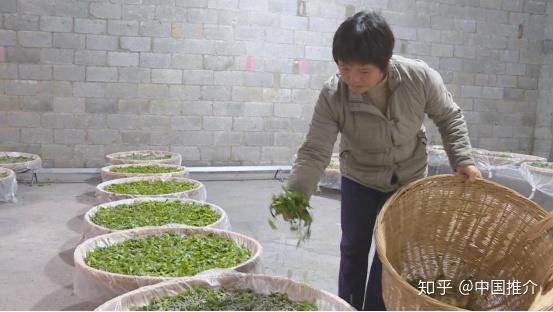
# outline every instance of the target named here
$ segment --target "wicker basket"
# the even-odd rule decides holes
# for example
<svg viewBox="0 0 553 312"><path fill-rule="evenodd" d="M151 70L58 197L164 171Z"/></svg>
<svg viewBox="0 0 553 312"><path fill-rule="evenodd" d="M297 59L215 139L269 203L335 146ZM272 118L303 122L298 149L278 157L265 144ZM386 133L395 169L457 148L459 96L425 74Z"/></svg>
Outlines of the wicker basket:
<svg viewBox="0 0 553 312"><path fill-rule="evenodd" d="M529 243L526 238L537 229L538 222L545 219L546 213L541 207L517 193L495 183L482 180L467 184L461 178L448 175L440 175L419 180L406 186L394 194L385 204L377 219L375 230L376 249L383 264L382 274L383 294L386 308L390 310L458 310L457 305L466 307L467 300L472 299L472 308L483 310L515 310L528 309L539 295L539 289L533 294L507 296L490 292L471 296L440 297L441 301L422 294L408 282L418 279L431 282L440 279L451 280L451 285L457 285L464 280L491 282L493 280L532 282L542 286L547 283L553 256L553 240L551 235L543 235ZM540 307L548 305L541 301Z"/></svg>

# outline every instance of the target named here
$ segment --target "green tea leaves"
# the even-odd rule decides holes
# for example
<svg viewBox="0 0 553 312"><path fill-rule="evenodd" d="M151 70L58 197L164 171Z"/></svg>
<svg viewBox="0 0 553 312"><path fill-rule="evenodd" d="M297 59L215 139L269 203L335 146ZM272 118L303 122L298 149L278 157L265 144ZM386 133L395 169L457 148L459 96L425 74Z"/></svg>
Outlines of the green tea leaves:
<svg viewBox="0 0 553 312"><path fill-rule="evenodd" d="M271 215L274 219L280 215L282 215L283 220L290 224L290 230L299 232L300 238L297 245L299 245L304 240L309 238L311 233L310 227L313 220L308 210L310 208L309 203L301 193L289 191L283 188L283 193L279 195L274 195L272 198L272 202L270 208ZM276 227L273 221L269 219L269 225L274 228Z"/></svg>
<svg viewBox="0 0 553 312"><path fill-rule="evenodd" d="M171 233L167 233L159 235L153 235L141 238L132 238L108 247L100 247L86 254L85 263L91 267L104 271L128 275L173 277L192 276L206 270L217 268L229 268L237 265L249 259L251 255L250 251L231 240L214 234L181 236Z"/></svg>
<svg viewBox="0 0 553 312"><path fill-rule="evenodd" d="M268 295L256 293L249 289L238 289L234 290L220 289L196 288L184 292L172 297L168 296L152 300L149 305L142 307L134 307L130 310L139 311L219 311L223 310L228 311L314 311L318 309L314 304L306 301L298 302L291 301L286 294L280 293L273 293Z"/></svg>
<svg viewBox="0 0 553 312"><path fill-rule="evenodd" d="M168 173L181 172L183 169L175 166L157 166L154 165L150 166L135 166L115 167L110 169L111 172L118 173L126 173L147 174L153 174Z"/></svg>
<svg viewBox="0 0 553 312"><path fill-rule="evenodd" d="M212 224L220 218L220 214L211 208L208 204L192 203L187 203L179 201L146 201L138 202L127 205L119 205L112 208L100 207L91 218L91 222L113 230L122 230L146 226L159 226L167 224L180 224L200 227Z"/></svg>
<svg viewBox="0 0 553 312"><path fill-rule="evenodd" d="M169 180L165 181L159 180L145 180L141 181L137 181L118 184L110 184L104 188L106 191L118 194L141 195L156 195L176 193L196 189L198 185L190 182Z"/></svg>
<svg viewBox="0 0 553 312"><path fill-rule="evenodd" d="M28 157L22 156L10 157L12 156L4 156L0 157L0 164L8 164L21 163L31 161L34 159Z"/></svg>

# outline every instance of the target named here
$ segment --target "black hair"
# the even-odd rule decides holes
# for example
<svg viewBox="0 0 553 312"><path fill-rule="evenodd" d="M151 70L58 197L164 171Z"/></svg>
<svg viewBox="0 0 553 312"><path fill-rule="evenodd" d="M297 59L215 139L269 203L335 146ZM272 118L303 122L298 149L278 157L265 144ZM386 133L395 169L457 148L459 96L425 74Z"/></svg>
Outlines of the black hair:
<svg viewBox="0 0 553 312"><path fill-rule="evenodd" d="M377 12L373 12L361 11L345 20L339 27L334 35L332 52L335 62L341 61L347 63L372 64L384 71L386 68L392 55L395 41L394 36L388 24L382 15Z"/></svg>

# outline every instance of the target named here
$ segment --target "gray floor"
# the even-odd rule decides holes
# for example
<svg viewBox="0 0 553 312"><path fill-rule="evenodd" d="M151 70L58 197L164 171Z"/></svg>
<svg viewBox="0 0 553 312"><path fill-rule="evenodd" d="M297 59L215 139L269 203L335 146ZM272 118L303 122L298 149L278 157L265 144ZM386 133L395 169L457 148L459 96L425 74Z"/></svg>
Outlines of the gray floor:
<svg viewBox="0 0 553 312"><path fill-rule="evenodd" d="M95 204L93 193L97 181L93 180L88 183L54 183L31 187L27 184L20 184L17 195L18 204L0 204L0 267L2 271L0 282L0 310L86 310L95 308L97 304L83 301L72 294L73 250L80 240L80 228L83 214ZM287 276L325 290L336 293L339 258L340 227L339 222L339 196L336 192L313 197L312 204L315 221L312 228L312 238L296 249L297 239L282 222L278 231L271 230L267 224L269 203L272 195L280 191L281 183L275 180L256 181L215 181L205 182L208 192L208 201L219 205L227 211L234 230L255 238L260 241L264 249L263 261L265 274Z"/></svg>
<svg viewBox="0 0 553 312"><path fill-rule="evenodd" d="M0 310L91 310L98 304L83 301L72 294L73 250L80 240L80 230L83 214L95 204L94 189L99 179L89 179L87 183L48 183L31 187L26 183L21 183L17 194L18 204L0 204L0 267L2 271L0 281ZM339 219L339 194L332 192L318 193L312 200L314 219L311 239L296 249L297 238L289 232L285 224L280 223L278 232L271 230L266 223L269 216L267 208L272 194L280 192L281 182L274 180L248 181L207 181L208 201L219 205L227 211L234 230L255 238L260 241L264 249L263 261L265 274L287 276L336 294L339 257L340 224ZM530 186L519 177L497 173L492 180L510 187L526 196L530 194ZM538 192L534 200L548 210L553 210L553 199Z"/></svg>

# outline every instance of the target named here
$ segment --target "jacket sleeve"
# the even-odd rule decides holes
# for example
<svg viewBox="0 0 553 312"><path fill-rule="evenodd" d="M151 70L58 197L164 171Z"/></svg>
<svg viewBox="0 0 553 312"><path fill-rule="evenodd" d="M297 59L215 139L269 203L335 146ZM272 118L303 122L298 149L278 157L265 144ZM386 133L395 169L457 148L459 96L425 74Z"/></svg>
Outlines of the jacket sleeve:
<svg viewBox="0 0 553 312"><path fill-rule="evenodd" d="M315 106L314 111L307 135L305 140L297 152L297 156L288 179L287 190L294 191L303 194L308 201L315 191L317 184L325 168L329 164L334 144L336 140L338 131L338 124L334 116L329 99L328 93L323 89L320 94L317 102Z"/></svg>
<svg viewBox="0 0 553 312"><path fill-rule="evenodd" d="M425 108L425 112L433 121L439 129L443 144L453 170L460 166L469 165L474 165L474 162L470 155L471 147L467 126L462 111L453 100L451 93L447 90L439 73L432 68L428 67L426 71L426 80L425 85L427 100Z"/></svg>

